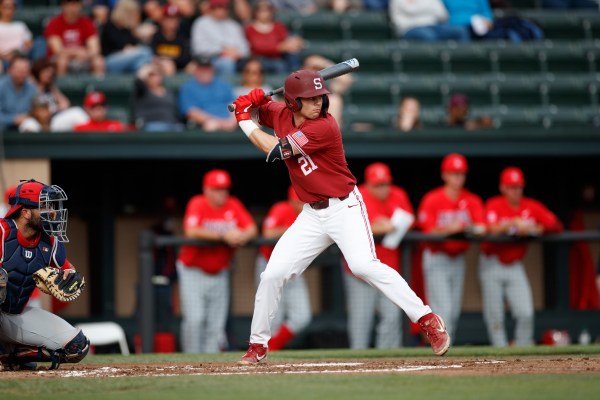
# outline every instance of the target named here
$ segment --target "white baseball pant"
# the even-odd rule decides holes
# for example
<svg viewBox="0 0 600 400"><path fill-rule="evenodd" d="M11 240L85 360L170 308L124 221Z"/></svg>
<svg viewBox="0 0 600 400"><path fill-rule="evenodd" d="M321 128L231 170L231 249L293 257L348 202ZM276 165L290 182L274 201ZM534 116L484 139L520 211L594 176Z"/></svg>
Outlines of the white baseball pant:
<svg viewBox="0 0 600 400"><path fill-rule="evenodd" d="M434 253L427 249L423 253L423 267L426 293L429 304L442 319L445 323L446 329L451 338L454 338L457 327L458 320L461 312L464 282L465 266L464 255L459 255L451 257L445 253L438 252Z"/></svg>
<svg viewBox="0 0 600 400"><path fill-rule="evenodd" d="M414 323L431 311L414 292L398 272L380 262L377 258L372 234L365 205L359 190L355 187L346 200L330 199L328 209L314 210L307 203L296 220L280 239L276 245L266 269L262 275L255 299L254 313L251 328L250 342L266 345L271 336L271 323L277 312L284 285L291 279L302 274L315 258L318 255L333 243L337 244L355 275L381 291L397 306L403 309Z"/></svg>
<svg viewBox="0 0 600 400"><path fill-rule="evenodd" d="M272 322L272 330L275 331L284 323L293 333L297 333L307 327L311 320L312 316L308 289L305 280L303 276L298 276L287 283L284 289L280 303L280 308ZM258 287L261 275L265 270L267 265L267 261L260 253L256 259L255 280Z"/></svg>
<svg viewBox="0 0 600 400"><path fill-rule="evenodd" d="M362 281L347 273L343 273L345 285L348 322L348 334L351 349L365 349L370 347L371 334L376 314L380 317L375 329L375 347L381 349L400 347L402 342L401 321L401 313L397 306L393 303L379 291Z"/></svg>
<svg viewBox="0 0 600 400"><path fill-rule="evenodd" d="M230 270L224 270L217 274L208 274L198 268L185 266L181 262L177 262L177 268L179 280L182 312L181 334L182 350L186 353L216 353L227 346L225 327L229 310L230 292Z"/></svg>
<svg viewBox="0 0 600 400"><path fill-rule="evenodd" d="M520 260L508 265L502 264L496 256L488 256L482 253L480 257L479 272L483 301L483 314L491 344L498 347L507 347L508 343L505 326L505 316L504 299L508 304L512 314L516 321L515 332L515 345L520 346L530 346L534 344L534 310L532 293L524 267Z"/></svg>

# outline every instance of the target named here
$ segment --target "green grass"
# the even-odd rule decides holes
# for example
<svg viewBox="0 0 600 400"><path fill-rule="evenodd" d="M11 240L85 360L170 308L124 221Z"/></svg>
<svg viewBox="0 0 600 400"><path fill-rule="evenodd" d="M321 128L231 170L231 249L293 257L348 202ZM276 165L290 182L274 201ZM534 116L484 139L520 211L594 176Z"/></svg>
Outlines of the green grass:
<svg viewBox="0 0 600 400"><path fill-rule="evenodd" d="M330 400L411 399L476 400L497 399L570 399L574 400L598 398L600 391L600 374L528 375L478 376L443 376L389 373L385 374L332 374L228 376L186 376L168 377L84 378L0 379L0 399L29 399L44 400L87 399L118 400L122 399L165 400L205 399L265 400L324 399ZM574 357L589 356L596 358L600 353L600 345L593 346L537 347L522 349L498 349L487 347L460 347L451 349L450 357L540 357L566 355ZM366 351L334 350L283 351L270 354L271 362L283 361L351 359L355 358L424 357L435 359L428 349L398 349L394 350L370 350ZM241 353L234 352L212 355L162 354L134 355L127 357L117 355L91 355L83 361L87 364L135 364L173 362L226 362L239 360Z"/></svg>

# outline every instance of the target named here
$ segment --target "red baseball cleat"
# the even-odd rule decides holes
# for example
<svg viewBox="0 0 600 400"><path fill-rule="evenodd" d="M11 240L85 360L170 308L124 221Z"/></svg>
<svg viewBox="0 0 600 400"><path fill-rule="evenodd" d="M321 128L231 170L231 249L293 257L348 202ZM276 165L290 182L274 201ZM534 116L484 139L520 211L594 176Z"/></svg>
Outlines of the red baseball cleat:
<svg viewBox="0 0 600 400"><path fill-rule="evenodd" d="M261 344L255 343L250 343L250 346L248 350L238 363L244 365L255 364L266 361L267 355L267 347Z"/></svg>
<svg viewBox="0 0 600 400"><path fill-rule="evenodd" d="M436 355L443 356L448 350L450 346L450 337L446 330L445 325L441 317L433 313L429 313L419 319L418 323L421 329L426 335L430 342L433 351Z"/></svg>

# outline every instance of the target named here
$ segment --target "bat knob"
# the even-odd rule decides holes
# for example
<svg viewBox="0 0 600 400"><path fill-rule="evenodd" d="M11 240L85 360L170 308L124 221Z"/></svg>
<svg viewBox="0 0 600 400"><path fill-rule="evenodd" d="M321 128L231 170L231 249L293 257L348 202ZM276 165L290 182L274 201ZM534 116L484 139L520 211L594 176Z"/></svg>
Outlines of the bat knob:
<svg viewBox="0 0 600 400"><path fill-rule="evenodd" d="M235 105L232 103L231 103L227 105L227 107L230 112L234 112L235 110Z"/></svg>

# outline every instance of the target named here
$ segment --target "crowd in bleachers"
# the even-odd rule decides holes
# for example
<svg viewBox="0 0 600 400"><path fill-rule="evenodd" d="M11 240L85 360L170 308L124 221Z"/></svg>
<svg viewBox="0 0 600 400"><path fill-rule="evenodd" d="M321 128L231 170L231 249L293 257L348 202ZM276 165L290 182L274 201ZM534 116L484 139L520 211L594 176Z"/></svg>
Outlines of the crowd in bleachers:
<svg viewBox="0 0 600 400"><path fill-rule="evenodd" d="M511 4L505 0L438 0L425 2L410 0L255 0L47 0L39 1L0 0L0 122L4 128L21 132L70 131L91 119L90 109L83 102L89 92L98 92L107 99L93 107L102 109L101 121L120 120L125 130L174 131L195 127L207 131L233 131L238 128L225 106L243 91L260 85L267 90L281 85L286 74L301 67L317 69L356 56L362 64L354 79L333 81L331 110L341 126L357 131L381 128L406 131L420 128L456 126L471 129L520 125L549 127L559 125L590 126L598 122L598 86L600 78L597 72L599 5L597 0L536 0ZM405 108L404 97L408 99L419 123L408 124L400 112ZM464 116L451 116L456 107L461 98ZM587 11L551 12L543 9L578 9ZM91 126L115 126L105 122Z"/></svg>

